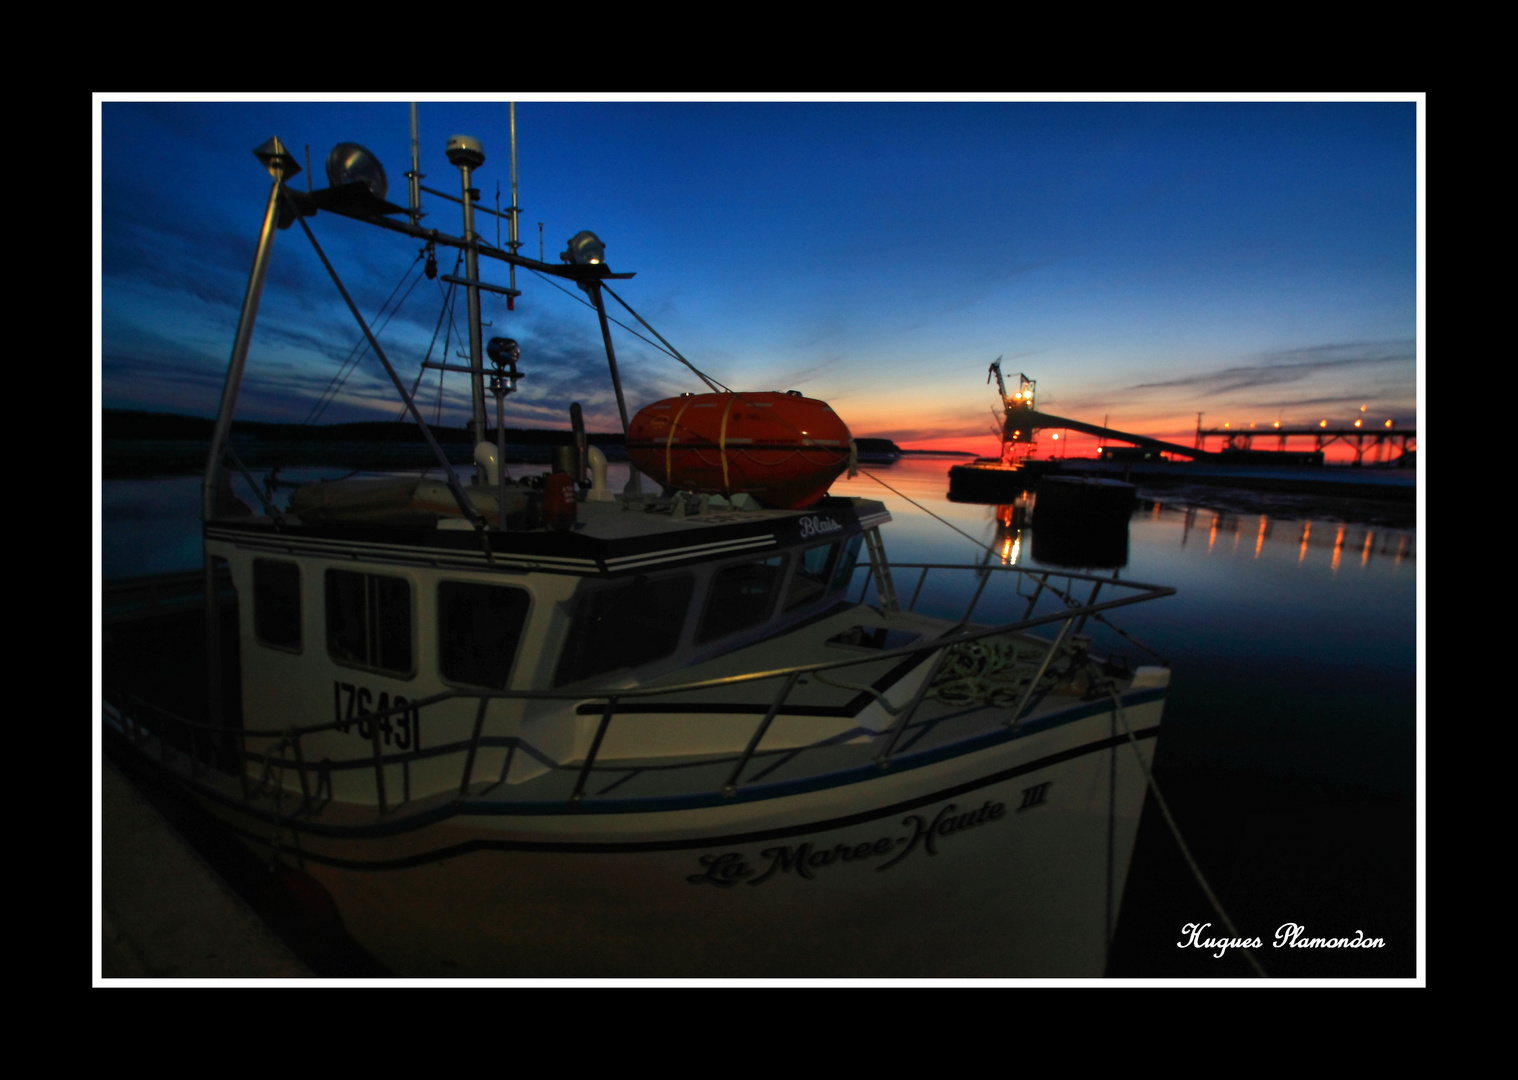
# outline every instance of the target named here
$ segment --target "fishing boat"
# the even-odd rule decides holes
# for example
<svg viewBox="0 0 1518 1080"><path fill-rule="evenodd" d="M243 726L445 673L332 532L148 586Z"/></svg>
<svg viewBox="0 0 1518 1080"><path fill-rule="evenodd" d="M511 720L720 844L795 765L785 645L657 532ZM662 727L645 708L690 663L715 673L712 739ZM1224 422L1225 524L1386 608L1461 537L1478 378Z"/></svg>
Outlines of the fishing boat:
<svg viewBox="0 0 1518 1080"><path fill-rule="evenodd" d="M635 447L604 303L613 275L594 233L578 233L556 265L518 254L514 189L509 244L489 245L474 226L474 174L486 160L477 139L454 136L448 158L461 172L463 227L458 236L422 225L414 134L409 206L390 204L382 166L350 143L328 158L328 188L307 194L287 185L300 167L276 137L254 151L273 180L202 486L205 567L196 591L153 581L107 595L103 722L112 750L191 795L253 849L328 895L347 933L398 977L1099 977L1121 906L1170 671L1095 652L1091 635L1114 609L1167 596L1173 589L1072 572L1055 575L993 560L964 566L887 561L884 502L826 492L849 464L847 426L822 405L728 390L653 403L669 423L646 440L646 472L616 492L575 408L558 470L510 479L502 446L480 439L472 472L452 467L375 334L350 302L355 320L437 460L416 477L334 480L246 501L232 493L229 472L246 473L227 437L275 237L285 227L304 234L344 298L348 294L312 227L329 214L465 254L469 318L468 364L440 365L469 376L477 434L493 393L498 421L526 358L509 338L482 343L481 293L515 302L517 269L577 285L596 309L624 432ZM728 439L674 417L700 403L729 414ZM205 684L204 706L151 692ZM775 437L779 464L740 439ZM786 433L798 420L828 420L822 435ZM510 272L509 285L483 280L485 260ZM782 420L759 416L766 403L803 409Z"/></svg>

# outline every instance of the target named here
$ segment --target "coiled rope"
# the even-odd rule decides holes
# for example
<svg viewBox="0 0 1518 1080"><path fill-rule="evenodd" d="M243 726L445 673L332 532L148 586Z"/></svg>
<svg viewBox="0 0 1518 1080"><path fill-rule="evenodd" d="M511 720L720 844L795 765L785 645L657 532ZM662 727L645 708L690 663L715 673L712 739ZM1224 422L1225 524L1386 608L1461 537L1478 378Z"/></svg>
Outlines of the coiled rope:
<svg viewBox="0 0 1518 1080"><path fill-rule="evenodd" d="M951 647L927 696L950 706L966 706L978 703L1000 708L1013 708L1021 699L1029 683L1037 673L1043 650L1030 643L982 639ZM1045 675L1046 688L1052 688L1062 677L1051 669Z"/></svg>

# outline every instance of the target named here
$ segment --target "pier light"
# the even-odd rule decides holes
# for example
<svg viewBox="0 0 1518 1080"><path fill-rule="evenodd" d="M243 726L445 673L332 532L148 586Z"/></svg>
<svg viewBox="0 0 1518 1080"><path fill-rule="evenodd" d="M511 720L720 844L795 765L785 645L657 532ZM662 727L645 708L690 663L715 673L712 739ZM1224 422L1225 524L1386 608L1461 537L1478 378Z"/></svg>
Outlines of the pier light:
<svg viewBox="0 0 1518 1080"><path fill-rule="evenodd" d="M1278 428L1280 428L1281 424L1280 420L1273 423L1273 427Z"/></svg>
<svg viewBox="0 0 1518 1080"><path fill-rule="evenodd" d="M1367 411L1367 405L1363 405L1359 408L1362 413Z"/></svg>
<svg viewBox="0 0 1518 1080"><path fill-rule="evenodd" d="M568 249L560 255L561 261L582 265L595 265L605 263L605 244L590 230L582 230L568 241Z"/></svg>
<svg viewBox="0 0 1518 1080"><path fill-rule="evenodd" d="M388 181L382 165L376 156L358 143L344 142L336 145L329 154L326 163L326 169L329 185L336 187L355 182L364 183L376 198L384 200L388 193Z"/></svg>
<svg viewBox="0 0 1518 1080"><path fill-rule="evenodd" d="M1362 420L1357 418L1354 422L1354 427L1358 428L1362 426Z"/></svg>
<svg viewBox="0 0 1518 1080"><path fill-rule="evenodd" d="M1390 428L1393 426L1393 420L1389 419L1385 421L1385 427Z"/></svg>
<svg viewBox="0 0 1518 1080"><path fill-rule="evenodd" d="M1320 423L1320 427L1327 428L1327 420L1321 420Z"/></svg>

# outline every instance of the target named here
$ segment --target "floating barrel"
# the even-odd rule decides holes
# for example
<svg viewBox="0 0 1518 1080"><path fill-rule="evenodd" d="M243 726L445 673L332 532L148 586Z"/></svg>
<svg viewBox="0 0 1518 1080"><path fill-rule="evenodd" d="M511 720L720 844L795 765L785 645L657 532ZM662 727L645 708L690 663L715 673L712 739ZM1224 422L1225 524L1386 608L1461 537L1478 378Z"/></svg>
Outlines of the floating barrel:
<svg viewBox="0 0 1518 1080"><path fill-rule="evenodd" d="M1024 459L1015 465L1004 463L998 458L978 458L973 462L951 466L949 470L949 486L948 499L952 502L1006 505L1013 502L1025 492L1033 490L1041 476L1060 467L1060 462Z"/></svg>
<svg viewBox="0 0 1518 1080"><path fill-rule="evenodd" d="M1046 476L1038 482L1033 517L1032 557L1040 563L1075 568L1115 568L1128 565L1128 523L1137 500L1134 485L1114 480L1068 476Z"/></svg>
<svg viewBox="0 0 1518 1080"><path fill-rule="evenodd" d="M978 459L972 463L950 466L948 500L956 502L995 504L1010 504L1029 486L1032 478L1020 468L1003 463L998 459Z"/></svg>
<svg viewBox="0 0 1518 1080"><path fill-rule="evenodd" d="M746 493L769 507L803 508L817 502L849 464L851 435L847 427L826 403L790 392L692 394L657 401L639 411L630 423L627 442L628 457L639 470L672 489L729 496Z"/></svg>

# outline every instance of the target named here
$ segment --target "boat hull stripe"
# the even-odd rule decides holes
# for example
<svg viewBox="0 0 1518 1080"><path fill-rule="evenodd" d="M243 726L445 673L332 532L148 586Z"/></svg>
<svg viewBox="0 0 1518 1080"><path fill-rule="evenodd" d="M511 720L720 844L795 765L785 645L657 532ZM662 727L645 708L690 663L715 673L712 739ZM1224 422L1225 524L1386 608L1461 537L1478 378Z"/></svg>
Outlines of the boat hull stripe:
<svg viewBox="0 0 1518 1080"><path fill-rule="evenodd" d="M548 841L475 839L395 859L357 860L327 855L307 847L302 852L304 859L339 868L368 871L380 871L404 869L482 851L519 851L549 853L614 854L685 850L750 844L848 827L899 814L1093 753L1115 748L1127 742L1126 734L1099 740L924 795L859 813L775 828L738 833L655 841ZM473 803L453 804L427 824L463 813L480 813ZM230 828L247 839L267 844L267 835L228 824ZM1134 739L1145 740L1157 737L1159 725L1133 732ZM317 833L306 823L289 822L290 827ZM241 810L241 805L218 795L217 800ZM357 832L342 834L357 838ZM365 831L364 836L381 835ZM248 816L259 818L255 811Z"/></svg>

